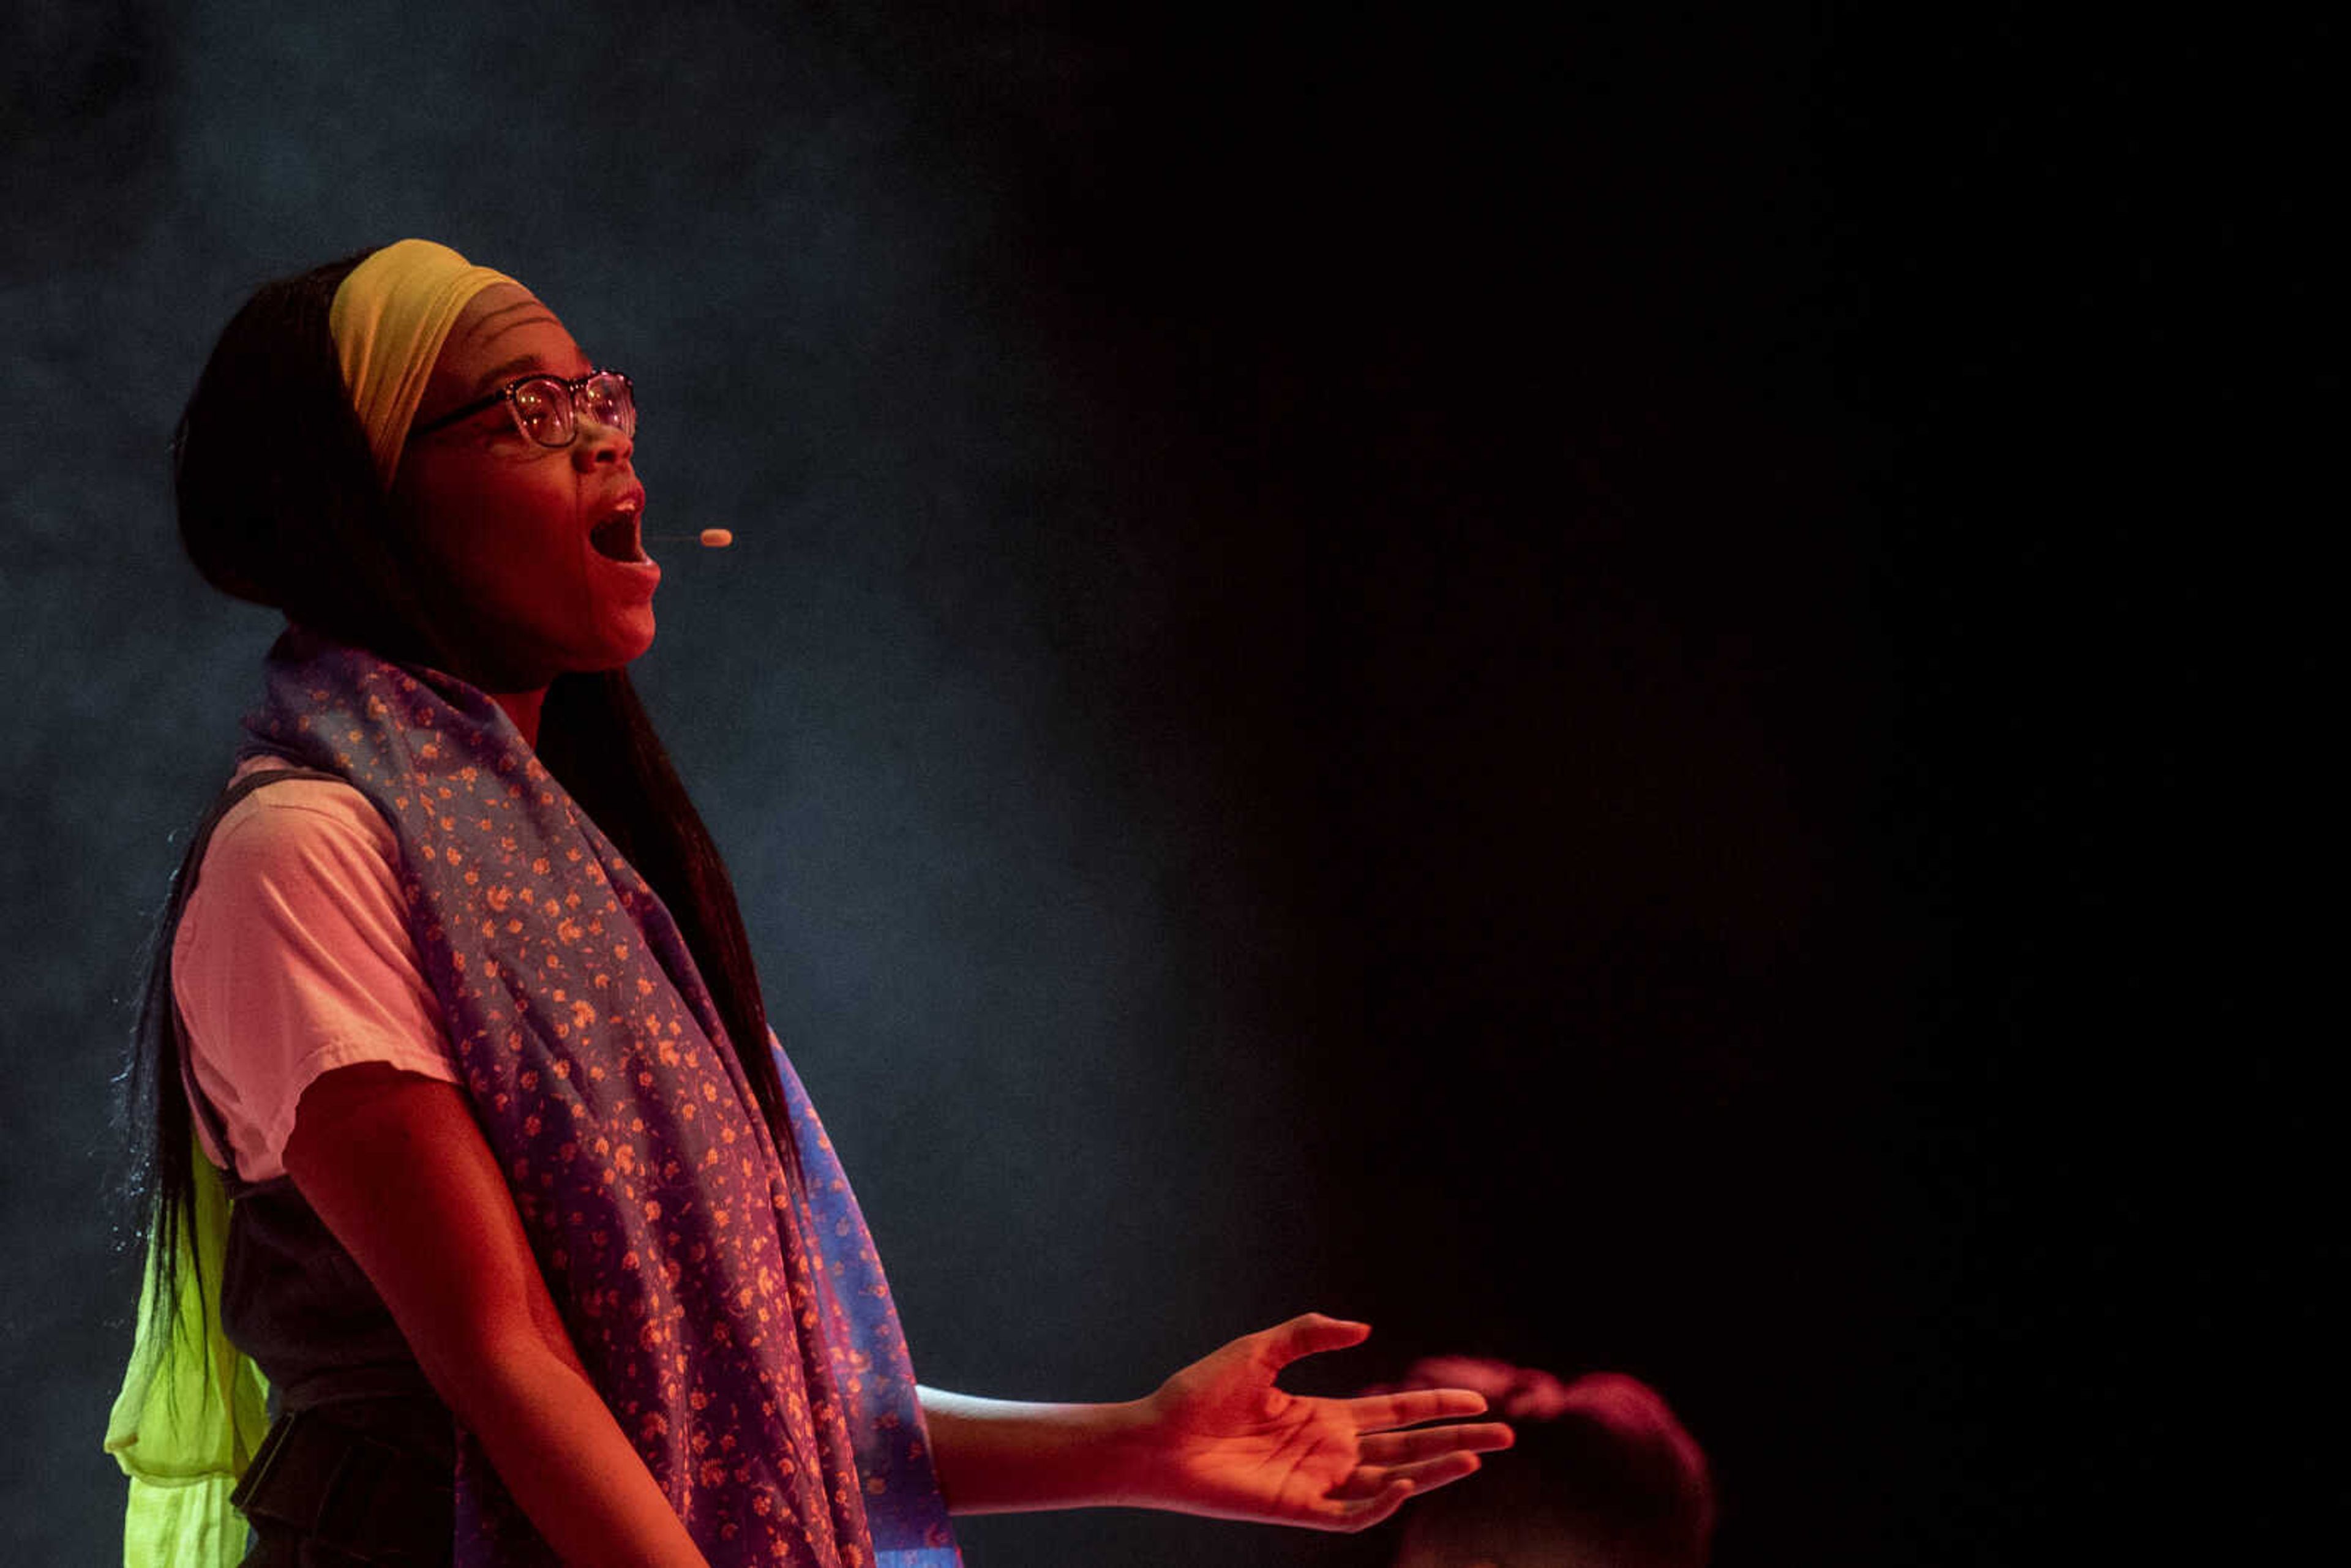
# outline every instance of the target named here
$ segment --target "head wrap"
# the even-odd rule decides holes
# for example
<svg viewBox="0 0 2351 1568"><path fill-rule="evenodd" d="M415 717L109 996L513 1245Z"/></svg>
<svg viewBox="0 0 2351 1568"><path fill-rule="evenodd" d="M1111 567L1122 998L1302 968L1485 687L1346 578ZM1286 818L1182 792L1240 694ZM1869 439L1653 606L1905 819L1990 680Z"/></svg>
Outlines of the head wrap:
<svg viewBox="0 0 2351 1568"><path fill-rule="evenodd" d="M472 265L458 252L434 242L410 238L381 247L359 265L340 286L330 307L329 320L345 384L369 441L381 483L389 490L415 411L448 333L468 302L486 287L517 281L494 269Z"/></svg>

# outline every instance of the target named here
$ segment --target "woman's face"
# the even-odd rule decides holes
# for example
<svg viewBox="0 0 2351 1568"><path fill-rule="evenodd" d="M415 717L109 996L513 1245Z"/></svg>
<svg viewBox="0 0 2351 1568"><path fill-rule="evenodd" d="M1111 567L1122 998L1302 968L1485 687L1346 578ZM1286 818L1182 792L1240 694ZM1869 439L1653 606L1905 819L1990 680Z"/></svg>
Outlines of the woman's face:
<svg viewBox="0 0 2351 1568"><path fill-rule="evenodd" d="M411 437L401 457L391 495L394 513L413 530L427 560L454 588L466 624L459 630L469 679L493 692L522 692L542 688L559 673L620 668L649 648L655 630L651 601L661 572L642 549L643 490L632 468L632 439L579 412L570 445L546 447L524 435L502 401L444 429ZM500 284L476 294L455 322L429 378L413 430L534 372L579 379L594 368L552 313L520 285Z"/></svg>

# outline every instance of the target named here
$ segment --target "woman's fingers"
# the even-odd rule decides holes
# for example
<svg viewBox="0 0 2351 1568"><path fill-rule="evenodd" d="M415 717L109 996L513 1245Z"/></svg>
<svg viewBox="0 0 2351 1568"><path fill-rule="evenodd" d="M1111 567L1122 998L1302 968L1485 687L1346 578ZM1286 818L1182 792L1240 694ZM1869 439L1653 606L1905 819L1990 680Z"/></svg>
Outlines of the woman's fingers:
<svg viewBox="0 0 2351 1568"><path fill-rule="evenodd" d="M1407 1498L1440 1488L1475 1473L1482 1464L1475 1454L1464 1451L1415 1463L1361 1467L1314 1507L1314 1522L1330 1531L1357 1531L1377 1524L1395 1513Z"/></svg>
<svg viewBox="0 0 2351 1568"><path fill-rule="evenodd" d="M1366 1500L1343 1501L1327 1499L1315 1506L1307 1522L1324 1530L1351 1532L1365 1530L1390 1518L1416 1489L1409 1479L1396 1479L1382 1484L1374 1494Z"/></svg>
<svg viewBox="0 0 2351 1568"><path fill-rule="evenodd" d="M1405 1387L1466 1387L1474 1389L1492 1399L1498 1399L1511 1390L1523 1375L1523 1370L1510 1363L1488 1357L1447 1354L1422 1357L1412 1364L1402 1381Z"/></svg>
<svg viewBox="0 0 2351 1568"><path fill-rule="evenodd" d="M1451 1425L1403 1431L1374 1433L1359 1438L1358 1454L1364 1464L1380 1466L1402 1465L1429 1459L1458 1451L1467 1453L1493 1451L1509 1448L1514 1441L1513 1429L1498 1422L1469 1425Z"/></svg>
<svg viewBox="0 0 2351 1568"><path fill-rule="evenodd" d="M1356 1396L1343 1402L1359 1432L1378 1432L1440 1418L1454 1418L1482 1414L1488 1408L1484 1396L1472 1389L1447 1388Z"/></svg>
<svg viewBox="0 0 2351 1568"><path fill-rule="evenodd" d="M1250 1337L1259 1341L1256 1352L1274 1373L1302 1356L1359 1344L1371 1334L1370 1324L1308 1312Z"/></svg>
<svg viewBox="0 0 2351 1568"><path fill-rule="evenodd" d="M1334 1500L1357 1500L1375 1499L1398 1479L1411 1481L1414 1493L1424 1492L1474 1474L1482 1462L1470 1453L1456 1453L1417 1463L1384 1467L1368 1465L1361 1468L1328 1495Z"/></svg>

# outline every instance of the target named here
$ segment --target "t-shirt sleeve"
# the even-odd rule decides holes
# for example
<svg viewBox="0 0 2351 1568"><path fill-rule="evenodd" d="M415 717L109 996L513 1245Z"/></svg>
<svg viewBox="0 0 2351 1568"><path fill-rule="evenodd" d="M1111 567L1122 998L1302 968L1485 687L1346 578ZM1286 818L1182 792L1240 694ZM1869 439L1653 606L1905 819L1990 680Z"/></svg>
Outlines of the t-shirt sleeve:
<svg viewBox="0 0 2351 1568"><path fill-rule="evenodd" d="M230 810L214 831L174 939L172 977L195 1087L221 1116L239 1175L256 1183L284 1175L283 1153L303 1090L330 1069L371 1061L453 1083L460 1082L436 999L422 971L399 888L397 845L387 824L360 792L341 783L295 779L257 789ZM223 1158L199 1117L199 1138L217 1164Z"/></svg>

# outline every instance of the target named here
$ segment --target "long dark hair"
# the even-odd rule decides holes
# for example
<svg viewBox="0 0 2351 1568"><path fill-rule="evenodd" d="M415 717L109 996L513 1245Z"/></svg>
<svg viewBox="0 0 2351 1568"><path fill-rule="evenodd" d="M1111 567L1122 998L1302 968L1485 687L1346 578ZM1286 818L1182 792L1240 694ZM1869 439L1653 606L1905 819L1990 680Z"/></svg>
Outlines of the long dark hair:
<svg viewBox="0 0 2351 1568"><path fill-rule="evenodd" d="M337 289L368 251L261 287L229 322L203 371L172 438L172 466L179 529L187 555L210 584L233 596L285 612L290 622L386 657L457 673L455 601L399 525L379 486L367 440L344 389L328 317ZM768 1023L738 904L720 856L623 670L559 675L542 707L538 749L542 761L655 891L677 923L795 1181L799 1173L779 1075L768 1047ZM152 1241L155 1327L166 1326L178 1285L178 1240L195 1222L191 1112L183 1078L169 962L183 891L176 882L150 937L145 982L124 1081L128 1140L134 1151L129 1198Z"/></svg>

